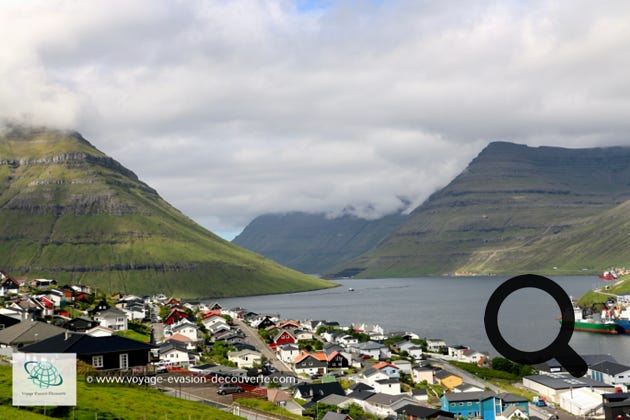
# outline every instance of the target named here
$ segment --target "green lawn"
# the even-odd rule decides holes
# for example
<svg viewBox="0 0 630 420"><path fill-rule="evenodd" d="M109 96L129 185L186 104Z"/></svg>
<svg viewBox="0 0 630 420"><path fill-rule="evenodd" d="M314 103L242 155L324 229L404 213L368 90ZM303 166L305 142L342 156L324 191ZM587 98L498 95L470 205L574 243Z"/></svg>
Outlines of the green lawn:
<svg viewBox="0 0 630 420"><path fill-rule="evenodd" d="M11 406L12 391L11 382L11 368L6 366L0 366L0 418L17 418L27 420L41 420L55 418L83 420L88 419L123 419L127 420L140 419L199 420L205 419L230 420L240 418L233 415L198 402L183 400L165 395L156 390L131 386L88 386L82 379L78 379L77 390L77 407L47 407L45 416L43 407L19 408Z"/></svg>

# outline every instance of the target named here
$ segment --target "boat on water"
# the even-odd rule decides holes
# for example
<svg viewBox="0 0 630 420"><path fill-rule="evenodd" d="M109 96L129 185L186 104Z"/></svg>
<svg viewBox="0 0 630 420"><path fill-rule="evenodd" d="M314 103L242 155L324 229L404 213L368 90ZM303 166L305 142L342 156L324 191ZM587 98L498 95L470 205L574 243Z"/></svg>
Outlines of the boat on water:
<svg viewBox="0 0 630 420"><path fill-rule="evenodd" d="M614 321L617 326L618 333L623 334L630 334L630 307L627 307L622 310L622 307L616 306L611 309L612 315Z"/></svg>
<svg viewBox="0 0 630 420"><path fill-rule="evenodd" d="M575 318L574 329L576 331L580 331L607 334L618 334L618 327L615 321L608 317L608 311L602 312L602 317L599 319L595 319L591 316L584 319L582 308L574 307L574 314ZM561 324L562 320L560 320Z"/></svg>
<svg viewBox="0 0 630 420"><path fill-rule="evenodd" d="M599 274L599 277L600 279L610 281L619 279L618 278L618 276L615 271L605 271L601 274Z"/></svg>

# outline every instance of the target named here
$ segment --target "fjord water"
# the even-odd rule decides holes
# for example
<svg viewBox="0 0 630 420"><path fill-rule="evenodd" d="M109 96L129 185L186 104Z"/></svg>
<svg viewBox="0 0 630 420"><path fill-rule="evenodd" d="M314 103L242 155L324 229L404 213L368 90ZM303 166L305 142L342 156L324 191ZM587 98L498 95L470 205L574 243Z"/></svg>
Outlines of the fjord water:
<svg viewBox="0 0 630 420"><path fill-rule="evenodd" d="M509 277L436 277L393 279L361 279L339 280L341 287L302 293L224 299L219 302L229 308L240 306L258 313L277 313L286 318L302 320L313 319L337 321L344 325L352 323L368 323L381 325L386 331L412 331L423 337L444 339L450 345L462 344L493 355L497 354L486 336L483 320L486 303L496 287ZM513 293L505 300L499 312L499 327L506 340L515 347L527 351L533 351L544 347L551 343L558 333L560 311L552 297L539 290L528 288ZM630 336L611 336L575 331L570 344L579 354L611 354L621 363L630 364ZM562 276L552 277L570 296L576 298L603 282L593 276Z"/></svg>

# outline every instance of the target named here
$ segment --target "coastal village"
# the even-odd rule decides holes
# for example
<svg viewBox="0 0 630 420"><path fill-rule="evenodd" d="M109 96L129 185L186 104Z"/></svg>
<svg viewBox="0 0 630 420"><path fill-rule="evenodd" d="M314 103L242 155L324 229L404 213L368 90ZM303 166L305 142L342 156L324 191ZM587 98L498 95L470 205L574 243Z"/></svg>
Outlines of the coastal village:
<svg viewBox="0 0 630 420"><path fill-rule="evenodd" d="M176 397L202 401L247 418L293 418L310 417L327 420L376 419L461 419L507 420L534 418L596 418L620 420L630 417L630 368L607 355L582 355L590 368L583 378L572 378L555 359L536 366L524 366L471 349L462 343L448 343L438 338L427 338L408 331L385 331L378 325L357 322L350 325L341 325L334 320L296 320L283 318L280 314L256 313L246 308L225 308L219 303L184 301L172 296L101 295L86 285L61 285L50 279L19 280L0 270L0 357L7 364L14 352L75 353L78 360L94 378L123 378L120 386L156 386ZM156 379L169 376L194 378L178 389ZM154 378L150 380L125 382L124 378Z"/></svg>

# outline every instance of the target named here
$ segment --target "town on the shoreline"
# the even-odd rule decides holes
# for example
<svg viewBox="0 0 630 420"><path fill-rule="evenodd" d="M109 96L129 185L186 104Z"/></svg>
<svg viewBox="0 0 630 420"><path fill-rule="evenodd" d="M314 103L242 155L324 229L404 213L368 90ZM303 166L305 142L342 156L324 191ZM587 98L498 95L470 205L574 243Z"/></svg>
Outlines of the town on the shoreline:
<svg viewBox="0 0 630 420"><path fill-rule="evenodd" d="M630 417L630 368L605 355L583 355L590 369L583 378L573 378L554 359L537 366L524 366L499 357L492 358L461 343L448 343L438 338L426 338L409 331L385 331L380 326L360 322L344 326L330 319L306 320L285 319L279 314L256 313L245 308L223 308L219 302L188 302L166 295L138 296L128 294L104 295L85 285L60 285L49 279L19 280L0 270L0 357L7 362L15 352L75 353L79 363L93 375L100 377L146 377L154 380L121 382L161 387L175 395L211 402L246 417L245 413L256 413L257 418L299 418L303 416L329 420L369 418L416 419L481 418L487 420L508 420L532 418L601 418L619 420ZM209 379L203 383L192 381L179 393L159 378L170 376Z"/></svg>

